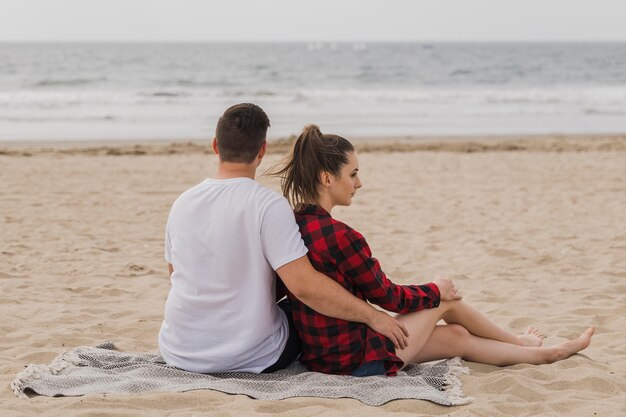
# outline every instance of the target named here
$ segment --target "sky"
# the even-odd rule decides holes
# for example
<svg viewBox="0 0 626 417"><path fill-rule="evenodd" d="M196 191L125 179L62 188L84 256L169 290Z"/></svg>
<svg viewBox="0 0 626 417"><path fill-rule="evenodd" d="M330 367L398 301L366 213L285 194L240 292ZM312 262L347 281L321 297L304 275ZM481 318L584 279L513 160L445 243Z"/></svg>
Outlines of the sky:
<svg viewBox="0 0 626 417"><path fill-rule="evenodd" d="M290 0L0 0L0 41L132 41L136 42L157 41L442 41L626 41L626 0L318 0L312 1Z"/></svg>

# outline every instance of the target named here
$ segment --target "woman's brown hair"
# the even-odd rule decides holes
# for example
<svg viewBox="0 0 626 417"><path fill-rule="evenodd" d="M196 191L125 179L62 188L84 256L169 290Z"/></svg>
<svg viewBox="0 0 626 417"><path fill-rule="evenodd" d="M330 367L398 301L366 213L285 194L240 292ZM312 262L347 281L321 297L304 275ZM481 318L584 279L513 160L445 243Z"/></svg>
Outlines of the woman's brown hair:
<svg viewBox="0 0 626 417"><path fill-rule="evenodd" d="M326 171L335 176L339 175L342 167L348 162L348 154L354 151L353 145L347 140L341 136L329 134L322 134L318 126L310 124L304 127L302 132L295 142L294 147L284 166L269 174L281 177L281 186L283 194L296 210L305 205L317 203L319 196L317 187L320 183L320 173Z"/></svg>

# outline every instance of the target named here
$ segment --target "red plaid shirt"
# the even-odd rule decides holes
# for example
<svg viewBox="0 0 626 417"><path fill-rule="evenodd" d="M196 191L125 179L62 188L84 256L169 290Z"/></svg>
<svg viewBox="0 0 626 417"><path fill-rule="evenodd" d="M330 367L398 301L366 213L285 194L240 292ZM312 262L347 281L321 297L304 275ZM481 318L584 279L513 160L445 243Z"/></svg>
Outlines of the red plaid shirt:
<svg viewBox="0 0 626 417"><path fill-rule="evenodd" d="M389 311L400 313L407 313L438 306L440 301L439 289L432 283L424 285L396 285L386 277L362 235L343 223L335 220L321 207L309 206L296 213L296 219L303 239L309 250L308 257L314 268L332 278L357 297L374 303ZM294 321L303 345L303 352L299 360L314 371L337 374L351 374L357 367L366 362L384 360L387 375L394 375L404 364L396 355L393 343L386 337L374 331L365 324L333 318L318 313L288 293L292 304Z"/></svg>

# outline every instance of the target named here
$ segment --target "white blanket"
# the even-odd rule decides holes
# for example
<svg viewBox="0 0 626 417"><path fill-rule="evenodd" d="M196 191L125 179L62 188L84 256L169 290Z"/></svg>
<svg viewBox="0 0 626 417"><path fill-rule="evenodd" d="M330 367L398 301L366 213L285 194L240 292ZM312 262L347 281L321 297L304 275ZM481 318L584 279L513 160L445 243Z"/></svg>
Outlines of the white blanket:
<svg viewBox="0 0 626 417"><path fill-rule="evenodd" d="M16 396L27 397L26 392L49 396L79 396L89 394L116 393L137 393L153 391L178 392L202 389L210 389L231 394L242 394L256 399L275 400L297 397L353 398L366 404L376 406L397 399L421 399L448 406L467 404L473 400L462 393L459 374L468 372L458 358L432 363L409 366L395 377L376 376L370 377L357 377L330 375L308 371L300 363L294 363L287 369L270 374L230 373L210 374L200 374L188 372L166 365L159 355L122 353L117 351L112 343L106 343L95 347L78 347L60 355L49 365L30 365L17 375L11 386Z"/></svg>

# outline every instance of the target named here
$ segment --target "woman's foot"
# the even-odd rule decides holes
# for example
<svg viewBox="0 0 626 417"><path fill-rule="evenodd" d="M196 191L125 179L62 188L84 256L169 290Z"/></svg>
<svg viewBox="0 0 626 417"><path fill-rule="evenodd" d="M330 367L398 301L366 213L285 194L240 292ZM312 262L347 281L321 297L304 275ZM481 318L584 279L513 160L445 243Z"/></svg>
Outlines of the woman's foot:
<svg viewBox="0 0 626 417"><path fill-rule="evenodd" d="M551 355L549 362L554 362L559 361L565 359L586 348L590 345L591 339L595 331L595 327L588 327L580 336L575 339L568 341L562 343L553 347L553 355Z"/></svg>
<svg viewBox="0 0 626 417"><path fill-rule="evenodd" d="M519 336L523 343L523 346L530 347L541 347L543 343L545 336L536 328L531 326L520 336Z"/></svg>

